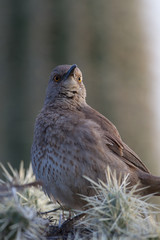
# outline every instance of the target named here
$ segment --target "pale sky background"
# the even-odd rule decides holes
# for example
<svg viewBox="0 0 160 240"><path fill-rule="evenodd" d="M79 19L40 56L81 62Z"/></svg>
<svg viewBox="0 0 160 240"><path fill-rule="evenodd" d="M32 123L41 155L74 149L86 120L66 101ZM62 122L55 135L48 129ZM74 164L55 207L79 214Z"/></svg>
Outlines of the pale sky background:
<svg viewBox="0 0 160 240"><path fill-rule="evenodd" d="M152 92L151 100L153 100L152 104L153 106L153 121L155 121L155 132L152 134L155 135L155 146L156 156L160 156L160 5L160 0L143 0L144 7L143 12L144 27L148 38L148 49L150 57L150 66L149 73L150 71L152 77L150 87L151 85L151 94ZM160 157L157 160L158 166L157 173L160 173Z"/></svg>

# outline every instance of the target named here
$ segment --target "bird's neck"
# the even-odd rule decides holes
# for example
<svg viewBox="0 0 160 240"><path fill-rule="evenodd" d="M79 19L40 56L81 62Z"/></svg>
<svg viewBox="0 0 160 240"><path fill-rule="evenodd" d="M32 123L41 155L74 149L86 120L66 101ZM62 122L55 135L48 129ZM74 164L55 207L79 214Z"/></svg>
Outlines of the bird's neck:
<svg viewBox="0 0 160 240"><path fill-rule="evenodd" d="M49 108L53 108L58 109L56 108L63 109L74 110L79 109L86 105L86 100L82 98L80 99L72 98L74 99L70 98L57 98L53 101L48 103L45 102L44 107L47 108L45 107Z"/></svg>

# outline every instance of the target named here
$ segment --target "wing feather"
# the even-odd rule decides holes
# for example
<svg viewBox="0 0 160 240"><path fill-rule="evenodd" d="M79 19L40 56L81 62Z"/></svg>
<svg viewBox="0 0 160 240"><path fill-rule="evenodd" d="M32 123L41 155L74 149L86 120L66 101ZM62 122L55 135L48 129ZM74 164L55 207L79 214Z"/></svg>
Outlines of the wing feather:
<svg viewBox="0 0 160 240"><path fill-rule="evenodd" d="M112 151L118 155L119 155L120 159L130 166L134 166L140 169L145 172L149 173L148 169L146 167L142 162L136 153L127 146L122 140L118 131L114 125L106 118L101 114L95 110L93 109L88 105L83 109L86 119L94 120L99 125L104 133L104 140L106 144Z"/></svg>

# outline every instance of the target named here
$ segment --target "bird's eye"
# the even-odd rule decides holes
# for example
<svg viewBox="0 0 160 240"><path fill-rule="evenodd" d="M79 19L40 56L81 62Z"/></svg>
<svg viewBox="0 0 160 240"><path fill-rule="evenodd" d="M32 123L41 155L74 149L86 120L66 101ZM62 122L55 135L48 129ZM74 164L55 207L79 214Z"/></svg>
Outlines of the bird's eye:
<svg viewBox="0 0 160 240"><path fill-rule="evenodd" d="M61 78L60 77L59 75L55 75L54 77L54 81L57 82L59 82Z"/></svg>
<svg viewBox="0 0 160 240"><path fill-rule="evenodd" d="M78 78L78 82L82 82L82 77L80 75Z"/></svg>

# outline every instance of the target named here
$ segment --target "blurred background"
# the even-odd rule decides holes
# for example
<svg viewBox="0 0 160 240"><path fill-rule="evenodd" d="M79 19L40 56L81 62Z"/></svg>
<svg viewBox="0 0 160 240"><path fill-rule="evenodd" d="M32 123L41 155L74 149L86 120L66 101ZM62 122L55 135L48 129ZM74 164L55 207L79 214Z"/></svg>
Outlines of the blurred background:
<svg viewBox="0 0 160 240"><path fill-rule="evenodd" d="M87 91L87 102L93 107L109 118L117 127L124 141L136 152L151 171L155 174L160 175L160 149L159 145L160 139L160 51L160 0L136 0L132 1L124 0L83 0L79 1L71 0L0 0L0 115L0 161L4 163L10 162L16 169L19 165L20 161L24 160L26 168L30 161L30 151L33 135L34 121L42 106L49 77L51 71L57 64L77 64L82 71Z"/></svg>

